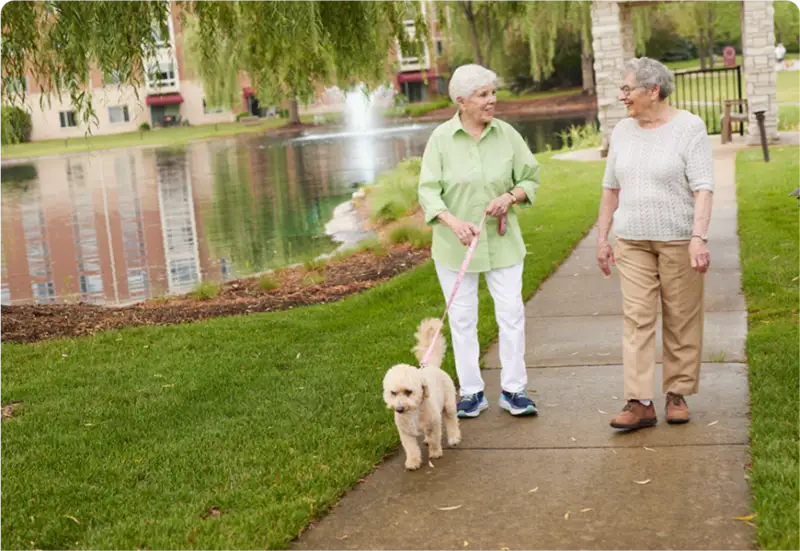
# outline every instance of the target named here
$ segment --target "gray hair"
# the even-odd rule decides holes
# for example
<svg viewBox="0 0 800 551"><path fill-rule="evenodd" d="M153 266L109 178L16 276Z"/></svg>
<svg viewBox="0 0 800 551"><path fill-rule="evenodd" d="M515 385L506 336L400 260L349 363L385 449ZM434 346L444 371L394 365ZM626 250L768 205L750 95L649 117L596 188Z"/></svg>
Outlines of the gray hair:
<svg viewBox="0 0 800 551"><path fill-rule="evenodd" d="M625 66L625 72L633 74L638 84L647 88L651 88L657 85L660 87L660 99L665 99L671 94L674 88L674 76L671 70L661 63L653 59L645 57L630 59Z"/></svg>
<svg viewBox="0 0 800 551"><path fill-rule="evenodd" d="M457 97L468 98L477 90L488 85L496 85L497 79L496 73L477 64L469 64L458 67L453 73L449 85L449 95L453 103L457 103Z"/></svg>

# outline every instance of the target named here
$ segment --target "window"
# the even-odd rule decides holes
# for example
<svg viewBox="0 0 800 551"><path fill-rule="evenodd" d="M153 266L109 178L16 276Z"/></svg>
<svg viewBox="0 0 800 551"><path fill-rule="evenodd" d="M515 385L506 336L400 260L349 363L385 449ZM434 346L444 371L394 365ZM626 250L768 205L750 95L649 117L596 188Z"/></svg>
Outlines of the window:
<svg viewBox="0 0 800 551"><path fill-rule="evenodd" d="M112 124L124 122L129 122L129 111L127 105L109 107L109 119Z"/></svg>
<svg viewBox="0 0 800 551"><path fill-rule="evenodd" d="M225 107L211 107L207 106L205 99L203 99L203 110L205 114L207 114L220 113L225 111Z"/></svg>
<svg viewBox="0 0 800 551"><path fill-rule="evenodd" d="M442 40L436 40L435 45L435 49L437 57L438 56L442 56L444 53L443 43Z"/></svg>
<svg viewBox="0 0 800 551"><path fill-rule="evenodd" d="M173 62L163 62L165 63L160 63L156 66L152 66L150 78L152 79L152 85L158 87L176 86L176 78L174 66Z"/></svg>
<svg viewBox="0 0 800 551"><path fill-rule="evenodd" d="M74 111L64 111L60 112L59 111L60 123L61 128L65 128L76 127L77 125Z"/></svg>

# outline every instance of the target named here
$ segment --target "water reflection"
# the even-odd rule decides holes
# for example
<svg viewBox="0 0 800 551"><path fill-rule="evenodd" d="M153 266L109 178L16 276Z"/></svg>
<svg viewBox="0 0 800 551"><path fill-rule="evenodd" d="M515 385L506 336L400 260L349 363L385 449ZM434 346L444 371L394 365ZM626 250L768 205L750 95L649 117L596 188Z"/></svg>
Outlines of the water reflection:
<svg viewBox="0 0 800 551"><path fill-rule="evenodd" d="M404 128L393 128L366 136L339 136L323 130L281 141L262 136L215 140L178 148L124 149L95 154L39 159L32 164L2 167L2 303L81 301L99 304L125 304L153 297L190 291L202 280L222 281L310 259L334 250L339 244L324 232L336 206L347 200L357 186L412 155L421 155L433 125L415 125ZM555 133L571 124L587 122L585 118L513 121L535 151L560 145Z"/></svg>

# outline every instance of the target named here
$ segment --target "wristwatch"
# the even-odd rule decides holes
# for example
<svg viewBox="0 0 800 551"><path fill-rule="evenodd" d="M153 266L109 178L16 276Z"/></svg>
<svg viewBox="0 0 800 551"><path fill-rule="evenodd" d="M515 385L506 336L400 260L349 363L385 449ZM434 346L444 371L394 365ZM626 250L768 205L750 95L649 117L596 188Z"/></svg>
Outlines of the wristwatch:
<svg viewBox="0 0 800 551"><path fill-rule="evenodd" d="M708 240L707 236L703 236L699 234L693 234L692 233L691 238L698 238L705 244L709 243L708 242Z"/></svg>

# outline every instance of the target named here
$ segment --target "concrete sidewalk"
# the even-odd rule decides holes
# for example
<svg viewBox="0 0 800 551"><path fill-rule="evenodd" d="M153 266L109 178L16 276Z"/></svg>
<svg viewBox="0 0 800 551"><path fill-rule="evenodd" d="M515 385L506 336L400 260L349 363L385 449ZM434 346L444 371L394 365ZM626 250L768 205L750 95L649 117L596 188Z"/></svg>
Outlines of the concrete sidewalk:
<svg viewBox="0 0 800 551"><path fill-rule="evenodd" d="M487 352L485 377L491 408L478 419L462 421L463 443L456 449L445 449L444 457L416 472L405 473L401 451L379 466L367 480L345 496L330 515L304 533L292 546L298 549L744 549L755 547L752 526L732 518L748 514L749 491L744 471L748 458L748 390L744 349L747 328L745 304L741 293L735 193L735 146L715 147L716 194L709 236L712 266L706 281L705 363L698 396L687 399L694 417L688 425L668 426L663 420L663 396L656 401L660 421L656 428L625 434L610 429L607 421L622 408L621 334L623 325L618 277L603 278L594 260L594 232L581 242L572 255L526 305L528 387L541 410L538 418L514 419L498 408L499 374L496 346Z"/></svg>

